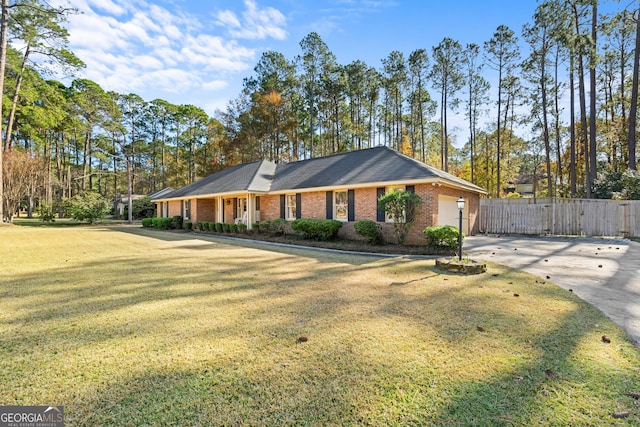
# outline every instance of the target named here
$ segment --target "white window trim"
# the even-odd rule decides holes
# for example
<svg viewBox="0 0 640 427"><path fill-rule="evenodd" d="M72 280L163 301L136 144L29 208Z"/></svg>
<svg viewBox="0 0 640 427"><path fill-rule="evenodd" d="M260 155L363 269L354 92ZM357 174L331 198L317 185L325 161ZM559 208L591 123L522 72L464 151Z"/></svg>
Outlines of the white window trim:
<svg viewBox="0 0 640 427"><path fill-rule="evenodd" d="M295 193L291 194L285 194L285 219L288 221L292 221L296 219L296 212L297 208L296 201L296 194Z"/></svg>
<svg viewBox="0 0 640 427"><path fill-rule="evenodd" d="M344 222L348 222L349 214L348 194L348 190L337 190L333 192L333 219ZM344 207L346 215L344 218L338 218L338 206ZM344 193L345 197L345 202L339 204L337 200L339 193Z"/></svg>
<svg viewBox="0 0 640 427"><path fill-rule="evenodd" d="M185 199L184 202L183 209L184 207L184 220L190 220L191 218L191 200L189 199Z"/></svg>

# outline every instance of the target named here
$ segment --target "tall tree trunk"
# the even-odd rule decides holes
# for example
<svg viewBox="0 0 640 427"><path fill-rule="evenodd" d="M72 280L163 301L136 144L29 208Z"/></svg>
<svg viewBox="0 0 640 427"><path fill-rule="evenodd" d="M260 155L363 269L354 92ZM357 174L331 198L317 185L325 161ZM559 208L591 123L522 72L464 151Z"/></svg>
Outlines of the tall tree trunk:
<svg viewBox="0 0 640 427"><path fill-rule="evenodd" d="M9 0L2 0L1 6L0 23L0 95L4 92L4 82L6 63L7 37L8 29L8 18ZM0 222L4 221L5 218L4 213L4 196L3 185L4 181L3 172L3 149L0 149ZM2 95L0 98L0 132L3 123L2 116Z"/></svg>
<svg viewBox="0 0 640 427"><path fill-rule="evenodd" d="M23 58L20 72L17 77L16 87L12 101L12 104L6 130L4 146L5 146L5 149L10 151L12 148L12 134L16 111L20 93L20 91L27 62L30 51L30 46L31 45L27 44Z"/></svg>
<svg viewBox="0 0 640 427"><path fill-rule="evenodd" d="M500 165L501 161L501 117L502 95L502 63L500 63L499 70L498 86L498 90L497 131L497 151L496 155L497 159L497 177L496 181L497 185L496 190L496 197L499 198L501 197L501 169Z"/></svg>
<svg viewBox="0 0 640 427"><path fill-rule="evenodd" d="M559 181L560 188L562 188L564 184L563 178L562 159L560 127L560 118L559 95L558 70L559 66L559 61L560 47L557 47L556 50L554 68L554 96L555 100L554 107L555 132L556 158L556 165L557 177Z"/></svg>
<svg viewBox="0 0 640 427"><path fill-rule="evenodd" d="M547 194L550 198L555 196L552 181L550 143L549 130L547 112L547 95L546 80L545 65L546 53L541 54L541 86L542 108L543 130L543 136L545 147L545 157L547 180Z"/></svg>
<svg viewBox="0 0 640 427"><path fill-rule="evenodd" d="M636 34L632 81L633 79L631 100L629 114L628 141L628 165L629 169L636 170L636 130L637 114L638 94L640 58L640 11L639 9L636 19Z"/></svg>
<svg viewBox="0 0 640 427"><path fill-rule="evenodd" d="M591 34L593 43L592 50L590 57L590 112L589 135L589 171L587 181L587 194L592 198L592 189L597 173L597 152L596 129L596 118L597 114L596 105L596 57L597 35L597 1L594 0L592 12L592 30Z"/></svg>

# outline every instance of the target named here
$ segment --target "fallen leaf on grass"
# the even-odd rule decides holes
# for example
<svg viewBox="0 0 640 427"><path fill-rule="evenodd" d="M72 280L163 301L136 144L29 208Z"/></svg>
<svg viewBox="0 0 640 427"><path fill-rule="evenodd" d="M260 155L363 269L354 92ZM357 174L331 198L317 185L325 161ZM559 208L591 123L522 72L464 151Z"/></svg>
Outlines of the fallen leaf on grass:
<svg viewBox="0 0 640 427"><path fill-rule="evenodd" d="M477 330L480 332L484 332L486 330L481 326L477 326Z"/></svg>
<svg viewBox="0 0 640 427"><path fill-rule="evenodd" d="M550 369L546 369L545 372L545 373L550 379L554 379L558 376Z"/></svg>
<svg viewBox="0 0 640 427"><path fill-rule="evenodd" d="M627 392L627 396L631 397L637 400L640 399L640 392L633 391L628 393Z"/></svg>
<svg viewBox="0 0 640 427"><path fill-rule="evenodd" d="M307 342L308 340L309 339L305 336L301 336L297 338L297 342L300 343Z"/></svg>
<svg viewBox="0 0 640 427"><path fill-rule="evenodd" d="M517 293L514 293L513 295L514 297L518 297L521 296Z"/></svg>
<svg viewBox="0 0 640 427"><path fill-rule="evenodd" d="M601 339L603 343L611 343L611 342L610 338L605 335L603 335Z"/></svg>
<svg viewBox="0 0 640 427"><path fill-rule="evenodd" d="M623 411L619 412L615 412L612 414L613 418L621 419L622 418L626 418L629 416L629 412L627 411Z"/></svg>

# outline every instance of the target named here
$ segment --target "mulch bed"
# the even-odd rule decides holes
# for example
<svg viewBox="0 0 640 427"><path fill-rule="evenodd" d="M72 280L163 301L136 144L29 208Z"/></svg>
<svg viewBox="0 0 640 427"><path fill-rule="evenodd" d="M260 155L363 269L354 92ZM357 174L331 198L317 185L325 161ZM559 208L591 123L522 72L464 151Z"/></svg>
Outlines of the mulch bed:
<svg viewBox="0 0 640 427"><path fill-rule="evenodd" d="M264 241L302 246L358 252L409 255L422 255L445 256L453 255L456 253L449 251L440 251L434 250L425 246L388 244L380 245L373 245L363 241L339 239L332 241L324 241L306 240L297 235L291 235L277 236L261 233L236 234L234 233L210 233L195 231L204 235L233 237L259 241Z"/></svg>

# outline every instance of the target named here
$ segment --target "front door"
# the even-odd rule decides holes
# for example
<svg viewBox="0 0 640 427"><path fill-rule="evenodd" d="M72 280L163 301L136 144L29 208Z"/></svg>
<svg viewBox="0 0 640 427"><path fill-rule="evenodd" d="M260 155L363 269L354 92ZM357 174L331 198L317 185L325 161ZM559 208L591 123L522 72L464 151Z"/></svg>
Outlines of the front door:
<svg viewBox="0 0 640 427"><path fill-rule="evenodd" d="M239 222L246 224L247 222L247 198L237 198L237 213L236 217L240 220Z"/></svg>

